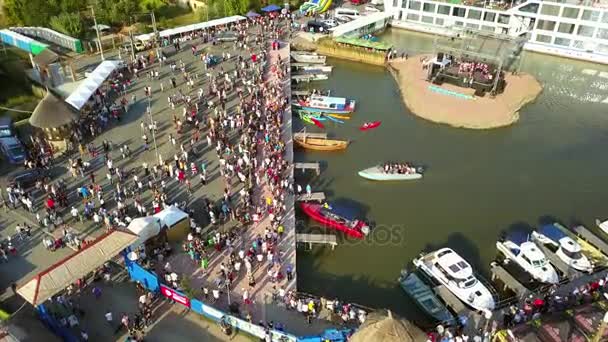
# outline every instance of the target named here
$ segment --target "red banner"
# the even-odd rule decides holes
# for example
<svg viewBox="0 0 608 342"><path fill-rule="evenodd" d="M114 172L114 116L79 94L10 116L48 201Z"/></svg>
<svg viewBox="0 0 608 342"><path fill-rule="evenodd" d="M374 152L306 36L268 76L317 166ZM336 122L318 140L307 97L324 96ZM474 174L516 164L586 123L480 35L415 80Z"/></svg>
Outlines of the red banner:
<svg viewBox="0 0 608 342"><path fill-rule="evenodd" d="M160 288L162 295L168 298L189 308L190 308L191 303L189 298L168 287L164 285L161 285Z"/></svg>

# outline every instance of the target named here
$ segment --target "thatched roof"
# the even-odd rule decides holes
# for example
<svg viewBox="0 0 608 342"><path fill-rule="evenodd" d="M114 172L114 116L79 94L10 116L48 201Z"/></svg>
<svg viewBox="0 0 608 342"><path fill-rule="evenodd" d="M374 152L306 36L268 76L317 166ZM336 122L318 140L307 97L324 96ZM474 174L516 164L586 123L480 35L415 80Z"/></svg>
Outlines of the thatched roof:
<svg viewBox="0 0 608 342"><path fill-rule="evenodd" d="M79 115L75 110L64 101L50 92L47 92L46 96L39 102L29 120L30 124L35 127L42 128L55 128L63 126L77 120Z"/></svg>
<svg viewBox="0 0 608 342"><path fill-rule="evenodd" d="M48 48L44 50L39 54L33 57L33 60L35 64L45 66L56 62L59 60L59 56L55 53L49 49Z"/></svg>
<svg viewBox="0 0 608 342"><path fill-rule="evenodd" d="M354 342L383 341L381 342L413 342L426 341L427 337L425 333L409 321L394 317L390 311L387 312L377 311L368 315L365 321L349 341Z"/></svg>

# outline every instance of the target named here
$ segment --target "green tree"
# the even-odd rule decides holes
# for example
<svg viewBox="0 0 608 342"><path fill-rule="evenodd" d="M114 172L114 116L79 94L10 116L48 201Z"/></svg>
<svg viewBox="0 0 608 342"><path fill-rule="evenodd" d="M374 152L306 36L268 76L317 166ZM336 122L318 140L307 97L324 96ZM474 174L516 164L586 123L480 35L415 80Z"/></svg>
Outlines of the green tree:
<svg viewBox="0 0 608 342"><path fill-rule="evenodd" d="M48 22L50 17L58 13L59 9L53 2L53 0L5 0L4 5L4 11L10 23L14 25L25 26L45 26Z"/></svg>
<svg viewBox="0 0 608 342"><path fill-rule="evenodd" d="M245 14L250 8L250 0L236 0L235 6L237 11L237 14Z"/></svg>
<svg viewBox="0 0 608 342"><path fill-rule="evenodd" d="M78 12L65 12L51 18L49 24L51 28L57 31L73 37L80 37L82 34L84 29L82 19Z"/></svg>

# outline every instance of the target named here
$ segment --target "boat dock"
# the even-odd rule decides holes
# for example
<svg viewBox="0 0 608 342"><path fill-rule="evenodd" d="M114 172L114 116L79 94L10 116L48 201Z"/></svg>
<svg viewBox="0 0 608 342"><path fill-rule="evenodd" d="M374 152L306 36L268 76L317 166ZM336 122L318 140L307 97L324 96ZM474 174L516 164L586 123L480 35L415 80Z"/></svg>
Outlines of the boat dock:
<svg viewBox="0 0 608 342"><path fill-rule="evenodd" d="M495 262L490 263L490 269L492 276L492 281L499 279L504 285L503 289L509 289L514 292L517 296L521 298L529 294L531 290L529 290L508 272L501 266Z"/></svg>
<svg viewBox="0 0 608 342"><path fill-rule="evenodd" d="M312 94L312 92L308 90L293 90L292 92L292 96L296 97L299 96L308 96Z"/></svg>
<svg viewBox="0 0 608 342"><path fill-rule="evenodd" d="M311 162L307 163L301 162L299 163L295 163L294 167L296 168L294 169L300 169L304 173L307 169L314 170L318 176L320 173L320 164L317 162Z"/></svg>
<svg viewBox="0 0 608 342"><path fill-rule="evenodd" d="M292 74L291 79L297 83L302 82L309 82L317 80L323 80L328 78L323 78L318 75L320 74Z"/></svg>
<svg viewBox="0 0 608 342"><path fill-rule="evenodd" d="M309 195L305 193L296 196L296 200L299 201L316 201L321 202L325 201L326 198L324 193L322 192L314 192Z"/></svg>
<svg viewBox="0 0 608 342"><path fill-rule="evenodd" d="M329 244L333 250L338 244L337 239L335 235L327 234L303 234L297 233L296 238L297 242L309 244L308 245L311 250L313 244Z"/></svg>
<svg viewBox="0 0 608 342"><path fill-rule="evenodd" d="M468 309L460 299L459 299L450 291L443 285L438 285L433 288L434 292L441 298L448 307L458 315L468 310Z"/></svg>
<svg viewBox="0 0 608 342"><path fill-rule="evenodd" d="M327 133L312 133L304 132L300 132L298 133L294 133L293 137L295 138L293 139L315 138L322 139L327 139Z"/></svg>
<svg viewBox="0 0 608 342"><path fill-rule="evenodd" d="M603 253L608 255L608 244L598 237L593 233L583 226L580 225L572 228L573 232L586 241L598 249Z"/></svg>

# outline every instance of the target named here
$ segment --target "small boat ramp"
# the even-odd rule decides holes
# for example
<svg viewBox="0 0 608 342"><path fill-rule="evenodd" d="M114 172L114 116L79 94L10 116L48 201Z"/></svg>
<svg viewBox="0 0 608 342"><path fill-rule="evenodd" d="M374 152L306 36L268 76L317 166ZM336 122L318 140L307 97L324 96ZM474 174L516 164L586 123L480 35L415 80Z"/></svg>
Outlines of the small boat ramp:
<svg viewBox="0 0 608 342"><path fill-rule="evenodd" d="M309 162L307 163L301 162L297 163L295 163L294 168L302 170L303 173L307 170L313 170L318 176L320 173L320 164L317 162Z"/></svg>
<svg viewBox="0 0 608 342"><path fill-rule="evenodd" d="M303 234L297 233L296 238L297 242L308 244L310 250L313 244L326 244L330 245L332 250L338 245L337 239L335 235L329 234Z"/></svg>

